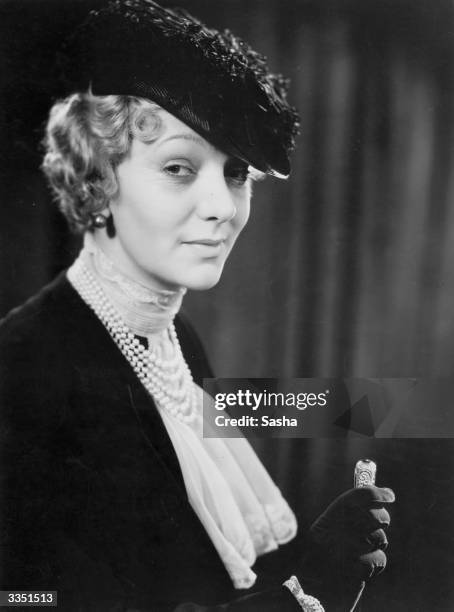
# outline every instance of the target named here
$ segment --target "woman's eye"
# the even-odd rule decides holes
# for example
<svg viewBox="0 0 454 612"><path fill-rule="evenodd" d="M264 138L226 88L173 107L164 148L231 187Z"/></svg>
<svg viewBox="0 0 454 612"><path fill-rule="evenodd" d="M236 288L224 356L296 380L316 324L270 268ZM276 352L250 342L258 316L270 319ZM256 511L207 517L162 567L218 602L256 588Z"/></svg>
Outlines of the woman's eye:
<svg viewBox="0 0 454 612"><path fill-rule="evenodd" d="M245 163L244 165L232 166L227 169L226 170L225 174L228 179L232 181L236 184L241 185L245 184L249 176L248 166Z"/></svg>
<svg viewBox="0 0 454 612"><path fill-rule="evenodd" d="M186 177L190 176L195 173L190 167L180 164L170 164L164 167L165 172L172 176L179 177Z"/></svg>

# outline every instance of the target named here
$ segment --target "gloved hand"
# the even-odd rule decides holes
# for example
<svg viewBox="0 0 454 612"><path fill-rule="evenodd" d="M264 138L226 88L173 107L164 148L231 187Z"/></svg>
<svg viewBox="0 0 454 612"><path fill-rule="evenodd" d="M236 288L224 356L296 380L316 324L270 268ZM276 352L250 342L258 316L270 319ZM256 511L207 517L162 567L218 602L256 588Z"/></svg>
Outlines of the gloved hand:
<svg viewBox="0 0 454 612"><path fill-rule="evenodd" d="M387 559L384 551L387 547L388 542L385 530L390 524L390 516L387 507L396 500L392 489L367 486L349 490L337 497L310 527L308 540L309 552L304 563L306 576L312 577L314 593L324 604L327 610L349 610L363 580L368 580L379 573L385 568Z"/></svg>
<svg viewBox="0 0 454 612"><path fill-rule="evenodd" d="M384 551L389 543L384 530L390 525L390 515L385 507L395 501L395 496L392 490L387 488L379 488L371 485L366 487L351 489L337 497L310 527L310 538L320 550L326 564L335 568L336 574L367 580L382 571L386 565L386 556Z"/></svg>

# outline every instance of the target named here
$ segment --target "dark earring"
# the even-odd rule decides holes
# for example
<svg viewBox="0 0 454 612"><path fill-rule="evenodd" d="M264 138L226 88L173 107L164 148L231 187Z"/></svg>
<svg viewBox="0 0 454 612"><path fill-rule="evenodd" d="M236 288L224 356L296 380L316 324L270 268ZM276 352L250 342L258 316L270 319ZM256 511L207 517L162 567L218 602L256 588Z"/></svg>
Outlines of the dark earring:
<svg viewBox="0 0 454 612"><path fill-rule="evenodd" d="M106 227L108 219L108 217L104 215L99 213L100 214L95 214L91 216L91 220L93 228L100 229Z"/></svg>
<svg viewBox="0 0 454 612"><path fill-rule="evenodd" d="M106 222L106 232L108 237L110 238L114 238L116 234L116 233L113 216L110 214L107 219Z"/></svg>

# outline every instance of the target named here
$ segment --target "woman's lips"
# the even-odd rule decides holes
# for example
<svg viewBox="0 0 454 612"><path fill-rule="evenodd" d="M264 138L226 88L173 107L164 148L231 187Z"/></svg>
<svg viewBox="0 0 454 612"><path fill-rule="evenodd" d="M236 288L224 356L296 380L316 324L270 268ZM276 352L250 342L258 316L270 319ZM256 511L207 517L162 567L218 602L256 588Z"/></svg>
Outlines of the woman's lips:
<svg viewBox="0 0 454 612"><path fill-rule="evenodd" d="M214 247L218 246L224 242L225 242L225 238L221 238L217 239L198 239L189 241L185 241L186 244L191 244L209 246Z"/></svg>
<svg viewBox="0 0 454 612"><path fill-rule="evenodd" d="M202 238L198 239L189 241L185 241L184 244L194 248L194 250L206 257L216 257L224 250L224 246L226 241L224 238L214 239Z"/></svg>

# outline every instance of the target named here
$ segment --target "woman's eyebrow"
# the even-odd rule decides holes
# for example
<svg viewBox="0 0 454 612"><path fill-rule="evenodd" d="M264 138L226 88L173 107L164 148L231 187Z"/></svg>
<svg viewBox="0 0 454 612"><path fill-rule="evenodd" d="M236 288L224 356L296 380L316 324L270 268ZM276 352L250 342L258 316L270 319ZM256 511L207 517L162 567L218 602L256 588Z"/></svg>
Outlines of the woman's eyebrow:
<svg viewBox="0 0 454 612"><path fill-rule="evenodd" d="M177 139L181 139L195 142L203 146L207 145L206 141L201 137L195 134L187 133L182 133L178 134L174 134L167 137L162 140L157 145L160 146L166 142Z"/></svg>

